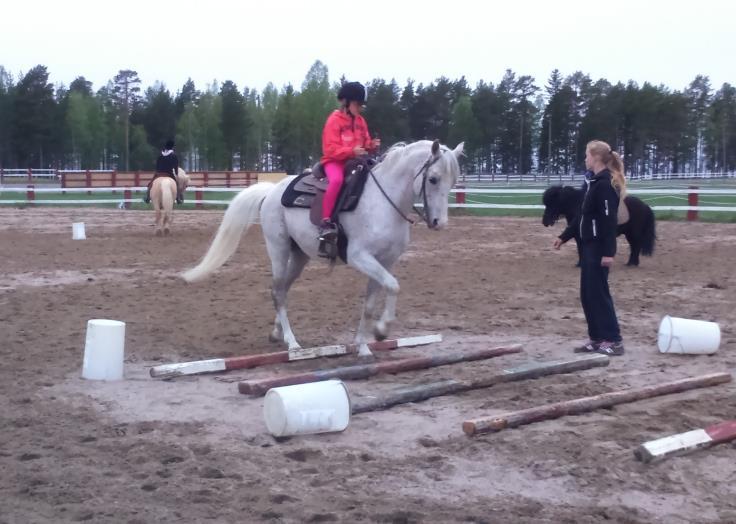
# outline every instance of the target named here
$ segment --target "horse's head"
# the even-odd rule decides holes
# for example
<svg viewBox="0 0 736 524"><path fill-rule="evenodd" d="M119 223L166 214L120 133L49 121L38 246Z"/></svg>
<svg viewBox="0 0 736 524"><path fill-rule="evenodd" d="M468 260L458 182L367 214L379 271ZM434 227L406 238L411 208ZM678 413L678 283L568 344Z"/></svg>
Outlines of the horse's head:
<svg viewBox="0 0 736 524"><path fill-rule="evenodd" d="M546 189L543 195L542 200L545 208L542 220L543 226L548 227L554 225L562 213L563 186L553 186Z"/></svg>
<svg viewBox="0 0 736 524"><path fill-rule="evenodd" d="M414 185L415 194L418 194L423 200L425 221L430 229L442 229L448 224L448 208L450 191L458 179L460 170L458 160L463 154L464 143L460 143L454 150L440 144L436 139L429 148L429 156L415 180Z"/></svg>

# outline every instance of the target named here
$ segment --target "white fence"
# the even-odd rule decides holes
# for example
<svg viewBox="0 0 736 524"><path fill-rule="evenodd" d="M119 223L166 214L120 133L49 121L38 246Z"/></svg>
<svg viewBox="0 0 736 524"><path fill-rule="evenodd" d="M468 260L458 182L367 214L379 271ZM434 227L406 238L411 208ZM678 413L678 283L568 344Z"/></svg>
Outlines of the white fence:
<svg viewBox="0 0 736 524"><path fill-rule="evenodd" d="M563 174L559 173L531 173L527 174L511 173L495 173L478 172L474 173L462 173L458 182L466 184L497 184L501 183L546 184L555 184L569 182L582 182L584 174L579 172ZM711 180L736 178L736 172L699 172L695 173L656 173L640 176L627 173L627 179L635 181L650 181L691 180L704 179Z"/></svg>
<svg viewBox="0 0 736 524"><path fill-rule="evenodd" d="M709 205L701 206L696 204L700 195L736 196L736 186L732 189L658 189L654 188L640 189L629 189L626 193L637 195L663 196L684 195L692 203L686 206L670 205L655 205L649 206L655 211L685 211L694 212L707 211L736 213L736 204L722 205L713 206ZM544 190L536 189L473 188L457 188L450 191L455 194L456 203L450 203L449 206L455 208L484 209L545 209L543 204L503 204L480 202L467 202L467 194L507 195L539 195L540 201Z"/></svg>
<svg viewBox="0 0 736 524"><path fill-rule="evenodd" d="M26 192L24 199L0 199L0 205L38 204L75 205L117 204L121 207L130 207L130 203L141 203L141 197L133 198L133 192L145 191L147 187L91 188L37 188L30 186L26 188L13 188L5 191L13 193ZM654 211L722 212L736 213L736 204L718 205L697 205L698 199L700 195L716 195L736 197L736 186L731 189L658 189L654 188L638 189L630 189L627 193L652 196L685 196L689 205L651 205ZM538 196L540 202L543 189L499 188L456 188L451 191L455 196L455 201L448 205L453 208L480 209L501 209L518 210L529 209L540 210L545 208L542 204L494 203L472 201L468 202L468 195L523 195ZM236 193L245 188L188 187L187 192L196 194L194 200L187 199L186 202L200 207L204 205L227 205L231 200L202 198L206 192L229 193ZM122 198L92 199L37 199L36 194L67 194L122 193Z"/></svg>

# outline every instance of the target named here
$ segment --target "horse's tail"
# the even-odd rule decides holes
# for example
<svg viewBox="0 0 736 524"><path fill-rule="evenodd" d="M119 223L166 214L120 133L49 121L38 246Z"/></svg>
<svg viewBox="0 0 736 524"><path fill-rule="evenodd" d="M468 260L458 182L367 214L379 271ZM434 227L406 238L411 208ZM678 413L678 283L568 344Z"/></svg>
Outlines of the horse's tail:
<svg viewBox="0 0 736 524"><path fill-rule="evenodd" d="M650 206L645 204L646 214L645 221L642 232L642 243L641 252L643 255L650 256L653 254L656 240L656 222L654 213Z"/></svg>
<svg viewBox="0 0 736 524"><path fill-rule="evenodd" d="M242 235L251 225L257 222L261 205L268 194L276 185L268 182L262 182L247 188L240 192L229 204L215 237L206 254L197 266L182 273L182 278L189 282L199 281L206 277L226 262L236 250Z"/></svg>
<svg viewBox="0 0 736 524"><path fill-rule="evenodd" d="M168 226L168 221L173 211L176 189L176 184L166 182L171 179L160 178L161 182L159 182L160 186L160 203L164 219L164 224Z"/></svg>

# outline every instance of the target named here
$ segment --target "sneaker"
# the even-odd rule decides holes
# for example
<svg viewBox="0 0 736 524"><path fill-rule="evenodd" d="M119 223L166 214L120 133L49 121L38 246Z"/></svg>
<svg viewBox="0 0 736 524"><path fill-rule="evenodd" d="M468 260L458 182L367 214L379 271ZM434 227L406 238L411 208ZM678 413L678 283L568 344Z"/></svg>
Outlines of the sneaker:
<svg viewBox="0 0 736 524"><path fill-rule="evenodd" d="M591 353L596 351L596 342L591 340L579 346L574 348L573 351L575 353Z"/></svg>
<svg viewBox="0 0 736 524"><path fill-rule="evenodd" d="M617 342L605 341L597 343L594 351L605 355L614 356L619 356L624 354L624 346L622 341Z"/></svg>

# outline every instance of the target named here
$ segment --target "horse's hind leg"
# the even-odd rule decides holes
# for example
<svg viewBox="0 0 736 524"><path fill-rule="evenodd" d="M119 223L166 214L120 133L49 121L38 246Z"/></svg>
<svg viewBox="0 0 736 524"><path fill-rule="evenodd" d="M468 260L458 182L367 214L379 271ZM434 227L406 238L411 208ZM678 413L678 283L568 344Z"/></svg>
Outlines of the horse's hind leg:
<svg viewBox="0 0 736 524"><path fill-rule="evenodd" d="M158 207L156 205L155 210L155 235L157 236L161 236L162 234L162 224L163 220L162 215L162 210Z"/></svg>
<svg viewBox="0 0 736 524"><path fill-rule="evenodd" d="M626 266L639 266L639 257L641 249L641 245L639 240L632 232L626 232L625 236L630 246L630 256Z"/></svg>
<svg viewBox="0 0 736 524"><path fill-rule="evenodd" d="M273 341L285 341L290 349L296 349L300 347L291 329L287 314L287 297L290 287L300 275L309 260L308 256L299 248L290 244L290 238L288 245L275 247L268 244L268 249L272 262L273 281L272 286L272 296L276 313L273 330L269 338Z"/></svg>

